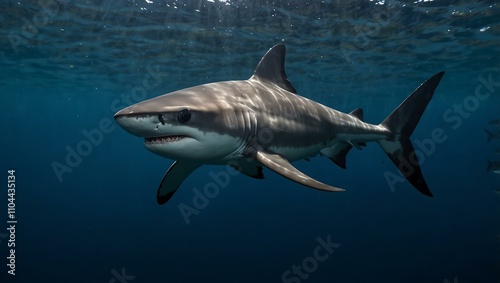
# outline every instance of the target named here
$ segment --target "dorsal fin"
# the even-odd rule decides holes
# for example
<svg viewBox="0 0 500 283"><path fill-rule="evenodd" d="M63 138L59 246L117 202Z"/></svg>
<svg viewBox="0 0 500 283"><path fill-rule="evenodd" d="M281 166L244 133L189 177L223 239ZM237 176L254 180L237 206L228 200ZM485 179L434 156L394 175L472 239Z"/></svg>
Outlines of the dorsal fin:
<svg viewBox="0 0 500 283"><path fill-rule="evenodd" d="M356 117L362 121L363 121L363 110L361 108L357 108L355 109L349 113L352 116Z"/></svg>
<svg viewBox="0 0 500 283"><path fill-rule="evenodd" d="M295 89L287 78L284 68L285 51L286 49L284 45L280 44L271 48L262 58L254 71L253 76L249 79L256 79L261 81L265 81L276 85L288 91L293 93L297 93Z"/></svg>

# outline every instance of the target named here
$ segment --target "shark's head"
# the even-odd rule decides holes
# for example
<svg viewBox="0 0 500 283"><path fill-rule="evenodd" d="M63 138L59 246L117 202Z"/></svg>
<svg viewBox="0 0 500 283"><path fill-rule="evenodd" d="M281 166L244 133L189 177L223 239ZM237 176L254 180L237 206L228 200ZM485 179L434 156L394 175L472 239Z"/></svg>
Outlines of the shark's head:
<svg viewBox="0 0 500 283"><path fill-rule="evenodd" d="M145 139L145 148L159 155L176 160L204 160L208 163L212 161L216 162L238 152L243 145L245 136L249 136L249 112L236 108L229 102L224 100L227 96L221 95L215 91L230 87L230 82L222 82L198 86L170 93L129 106L115 114L116 121L122 128L134 135Z"/></svg>
<svg viewBox="0 0 500 283"><path fill-rule="evenodd" d="M277 45L268 51L259 63L252 76L249 80L219 82L201 85L169 93L128 107L115 114L115 118L119 125L131 134L144 138L146 148L159 155L176 160L194 160L199 163L222 163L235 158L241 157L245 148L255 136L257 127L257 118L253 109L259 105L266 104L266 97L270 97L270 102L274 101L271 91L286 91L297 93L286 77L284 70L284 62L285 46Z"/></svg>

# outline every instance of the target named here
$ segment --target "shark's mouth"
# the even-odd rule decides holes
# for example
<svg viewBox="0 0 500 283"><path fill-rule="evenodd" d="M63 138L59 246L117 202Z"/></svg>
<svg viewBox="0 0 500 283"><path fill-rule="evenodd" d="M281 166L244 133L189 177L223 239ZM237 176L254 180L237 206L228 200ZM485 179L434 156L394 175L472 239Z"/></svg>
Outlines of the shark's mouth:
<svg viewBox="0 0 500 283"><path fill-rule="evenodd" d="M155 137L145 138L145 144L149 145L154 144L162 144L171 142L175 142L183 139L187 137L188 136L180 135L174 135L170 136L165 136Z"/></svg>

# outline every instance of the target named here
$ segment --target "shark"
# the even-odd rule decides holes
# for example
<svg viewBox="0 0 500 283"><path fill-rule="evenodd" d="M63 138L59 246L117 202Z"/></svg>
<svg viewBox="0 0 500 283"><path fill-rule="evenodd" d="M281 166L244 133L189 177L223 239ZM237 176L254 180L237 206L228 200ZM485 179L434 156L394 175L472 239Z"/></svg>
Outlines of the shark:
<svg viewBox="0 0 500 283"><path fill-rule="evenodd" d="M151 152L174 161L165 174L157 190L157 203L163 204L170 200L186 178L199 167L206 164L230 166L247 176L258 179L264 179L263 167L267 168L288 179L304 186L323 191L340 192L345 189L326 184L307 175L292 165L294 161L312 158L319 155L328 157L335 164L345 169L347 153L353 148L362 149L369 142L376 142L414 188L424 195L433 197L425 181L419 162L410 138L433 95L445 71L437 73L425 81L379 124L364 122L362 109L358 108L349 113L344 113L299 95L285 74L285 45L279 44L269 49L262 58L249 79L217 82L204 84L179 90L137 103L121 110L114 115L116 122L128 133L143 138L145 147Z"/></svg>

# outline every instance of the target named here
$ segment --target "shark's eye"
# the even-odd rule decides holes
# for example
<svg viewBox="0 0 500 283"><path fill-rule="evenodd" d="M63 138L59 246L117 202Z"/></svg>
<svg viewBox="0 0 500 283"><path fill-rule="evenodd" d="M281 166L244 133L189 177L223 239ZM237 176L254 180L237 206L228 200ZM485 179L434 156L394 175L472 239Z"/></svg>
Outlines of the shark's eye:
<svg viewBox="0 0 500 283"><path fill-rule="evenodd" d="M189 109L183 109L179 111L177 115L177 118L180 123L186 123L190 120L191 116L191 113Z"/></svg>
<svg viewBox="0 0 500 283"><path fill-rule="evenodd" d="M164 119L162 114L160 114L159 113L158 118L162 125L165 125Z"/></svg>

